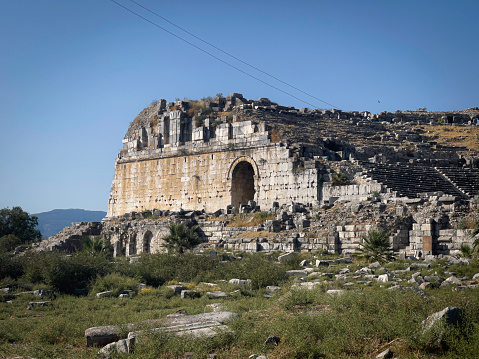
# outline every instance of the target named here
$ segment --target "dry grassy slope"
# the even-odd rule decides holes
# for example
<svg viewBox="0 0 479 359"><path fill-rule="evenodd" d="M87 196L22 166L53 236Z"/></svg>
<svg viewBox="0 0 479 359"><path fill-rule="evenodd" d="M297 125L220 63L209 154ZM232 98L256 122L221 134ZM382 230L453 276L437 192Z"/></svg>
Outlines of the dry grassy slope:
<svg viewBox="0 0 479 359"><path fill-rule="evenodd" d="M270 112L257 110L245 110L239 114L245 119L251 119L264 121L281 134L274 136L289 143L298 142L309 144L316 144L325 138L339 139L357 146L370 146L393 147L403 146L403 141L397 141L389 134L397 132L406 132L424 137L422 141L435 141L439 145L457 147L459 152L462 146L475 153L475 155L479 155L479 127L471 126L418 125L414 125L410 123L390 124L375 122L357 125L348 120L341 120L330 118L323 118L314 116L296 115L285 113Z"/></svg>
<svg viewBox="0 0 479 359"><path fill-rule="evenodd" d="M425 125L421 126L416 126L423 132L422 134L430 138L439 144L444 145L458 147L466 147L470 150L479 152L479 127L467 126L442 126Z"/></svg>

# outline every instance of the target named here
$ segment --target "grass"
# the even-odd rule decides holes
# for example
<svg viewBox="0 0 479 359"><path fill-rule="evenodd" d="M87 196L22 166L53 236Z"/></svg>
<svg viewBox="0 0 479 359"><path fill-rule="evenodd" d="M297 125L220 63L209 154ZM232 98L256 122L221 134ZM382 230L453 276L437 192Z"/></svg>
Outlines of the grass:
<svg viewBox="0 0 479 359"><path fill-rule="evenodd" d="M467 147L467 148L475 151L479 151L479 127L475 126L447 126L443 125L439 126L435 125L424 125L419 127L425 131L424 135L432 138L440 144L459 147Z"/></svg>
<svg viewBox="0 0 479 359"><path fill-rule="evenodd" d="M267 220L274 219L274 215L270 213L266 212L255 212L257 213L245 214L237 214L234 218L230 220L226 227L248 227L257 226L263 223Z"/></svg>
<svg viewBox="0 0 479 359"><path fill-rule="evenodd" d="M97 358L98 348L86 347L84 331L91 326L116 325L162 318L181 309L188 314L197 314L209 311L208 304L221 302L226 310L239 313L240 317L229 324L232 332L219 334L213 340L181 338L163 332L142 337L130 358L179 358L186 352L194 352L194 358L204 358L213 352L220 358L244 358L254 354L263 354L271 358L372 358L388 347L398 358L475 358L479 349L479 297L476 290L453 291L450 287L427 289L430 297L422 297L411 291L386 290L392 283L373 283L369 286L357 284L353 272L366 264L360 262L317 268L315 274L303 278L320 282L310 290L293 288L294 280L285 275L287 269L299 269L298 263L302 259L314 260L312 253L301 253L292 261L280 264L276 262L277 254L244 254L236 260L221 262L206 255L189 256L146 255L136 264L110 262L110 269L93 279L88 287L91 295L78 297L58 292L51 305L33 310L26 310L28 302L39 300L31 294L17 296L2 294L3 299L12 299L11 304L0 299L0 357L27 356L38 358L64 357L75 358ZM371 273L377 274L399 270L400 285L410 286L409 279L417 270L423 275L438 275L442 280L450 275L444 272L455 272L458 277L471 276L479 272L479 261L475 260L469 265L448 265L445 260L433 262L430 268L419 267L410 271L403 271L416 263L404 260L387 263ZM447 330L443 347L431 347L429 336L421 334L421 322L429 315L448 306L456 306L464 310L463 325L457 329ZM196 299L182 299L167 289L166 284L187 282L186 286L202 293L211 290L222 290L232 293L228 298L209 299L204 295ZM126 288L134 288L137 281L149 281L163 284L149 287L131 299L109 298L97 298L93 295L96 290ZM348 281L353 283L351 287L344 286L344 282L331 279L323 273L337 273L348 266L351 271ZM231 278L252 279L251 288L237 290L236 286L226 283ZM282 287L271 298L265 298L267 285L278 285ZM282 339L278 345L263 345L270 333ZM338 296L329 295L326 290L344 288L345 294ZM19 283L26 278L2 278L3 286L8 281ZM39 287L41 283L30 283L28 288ZM206 285L199 282L213 282L215 287ZM118 354L113 354L111 358L123 358ZM69 263L77 263L74 258Z"/></svg>

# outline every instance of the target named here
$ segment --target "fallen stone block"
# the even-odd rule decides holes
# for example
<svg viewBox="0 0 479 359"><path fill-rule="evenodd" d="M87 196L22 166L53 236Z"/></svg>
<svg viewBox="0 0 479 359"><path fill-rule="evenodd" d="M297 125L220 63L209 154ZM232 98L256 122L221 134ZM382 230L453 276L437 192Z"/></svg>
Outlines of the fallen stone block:
<svg viewBox="0 0 479 359"><path fill-rule="evenodd" d="M266 290L272 291L279 290L283 289L279 286L268 286L267 285Z"/></svg>
<svg viewBox="0 0 479 359"><path fill-rule="evenodd" d="M280 338L272 334L270 334L263 344L264 345L273 344L278 345L280 342Z"/></svg>
<svg viewBox="0 0 479 359"><path fill-rule="evenodd" d="M298 254L295 252L291 252L283 254L277 257L279 262L283 262L292 258L296 256Z"/></svg>
<svg viewBox="0 0 479 359"><path fill-rule="evenodd" d="M95 295L97 298L110 297L114 295L113 291L106 291L104 292L100 292Z"/></svg>
<svg viewBox="0 0 479 359"><path fill-rule="evenodd" d="M51 303L51 301L42 301L38 302L29 302L27 308L30 310L35 309L37 307L42 307L49 306Z"/></svg>
<svg viewBox="0 0 479 359"><path fill-rule="evenodd" d="M240 287L249 286L251 285L251 281L250 279L244 280L234 278L234 279L229 280L228 284L232 284L240 286Z"/></svg>
<svg viewBox="0 0 479 359"><path fill-rule="evenodd" d="M228 296L228 294L222 291L208 291L210 292L206 292L206 296L212 298L224 298Z"/></svg>
<svg viewBox="0 0 479 359"><path fill-rule="evenodd" d="M389 275L387 274L382 274L384 275L380 275L375 279L380 283L385 283L389 281Z"/></svg>
<svg viewBox="0 0 479 359"><path fill-rule="evenodd" d="M133 298L136 294L137 293L133 290L124 290L119 294L122 295L126 295L131 298L132 296Z"/></svg>
<svg viewBox="0 0 479 359"><path fill-rule="evenodd" d="M387 359L392 357L393 355L393 354L389 348L388 348L376 356L376 359Z"/></svg>
<svg viewBox="0 0 479 359"><path fill-rule="evenodd" d="M168 285L167 288L168 288L174 292L174 296L175 295L182 293L180 292L186 289L184 286L180 285Z"/></svg>
<svg viewBox="0 0 479 359"><path fill-rule="evenodd" d="M304 276L308 275L308 272L305 270L289 270L285 273L289 276Z"/></svg>
<svg viewBox="0 0 479 359"><path fill-rule="evenodd" d="M448 326L458 326L461 320L462 310L456 307L447 307L441 311L436 312L427 317L421 324L423 328L423 334L427 333L434 330L434 335L433 342L430 344L440 346L443 340L443 337Z"/></svg>
<svg viewBox="0 0 479 359"><path fill-rule="evenodd" d="M451 284L461 285L461 280L454 276L452 276L448 277L448 278L443 281L445 282L449 282Z"/></svg>
<svg viewBox="0 0 479 359"><path fill-rule="evenodd" d="M194 290L182 290L180 295L182 299L191 298L196 298L200 297L200 293Z"/></svg>
<svg viewBox="0 0 479 359"><path fill-rule="evenodd" d="M134 345L135 341L135 337L133 336L132 338L122 339L116 342L110 343L103 347L99 352L99 354L105 355L109 355L116 352L117 353L124 353L128 354L133 352Z"/></svg>
<svg viewBox="0 0 479 359"><path fill-rule="evenodd" d="M41 297L54 295L54 290L38 289L40 290L36 290L32 293L36 296L41 298Z"/></svg>
<svg viewBox="0 0 479 359"><path fill-rule="evenodd" d="M87 346L104 346L110 343L117 342L121 339L127 339L126 333L133 332L130 336L137 336L135 330L147 326L152 327L151 331L155 331L163 330L175 332L181 335L187 332L193 336L212 335L217 333L216 328L220 330L227 330L227 327L220 327L224 324L238 317L238 313L228 312L211 312L194 315L176 314L169 315L165 318L137 323L131 323L123 325L113 325L96 327L92 327L85 330L85 335Z"/></svg>
<svg viewBox="0 0 479 359"><path fill-rule="evenodd" d="M332 295L341 295L345 294L345 291L344 290L336 289L332 289L330 290L329 290L325 293Z"/></svg>

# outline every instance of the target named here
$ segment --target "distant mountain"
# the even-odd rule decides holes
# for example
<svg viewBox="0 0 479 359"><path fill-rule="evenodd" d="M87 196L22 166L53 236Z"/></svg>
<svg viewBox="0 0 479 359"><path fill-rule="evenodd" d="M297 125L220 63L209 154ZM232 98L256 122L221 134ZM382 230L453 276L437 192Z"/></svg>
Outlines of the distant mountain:
<svg viewBox="0 0 479 359"><path fill-rule="evenodd" d="M56 209L51 211L34 214L33 215L38 217L38 225L36 228L40 230L43 237L46 238L54 235L61 231L64 227L70 226L74 222L99 222L106 216L106 212L102 211L91 211L80 209Z"/></svg>

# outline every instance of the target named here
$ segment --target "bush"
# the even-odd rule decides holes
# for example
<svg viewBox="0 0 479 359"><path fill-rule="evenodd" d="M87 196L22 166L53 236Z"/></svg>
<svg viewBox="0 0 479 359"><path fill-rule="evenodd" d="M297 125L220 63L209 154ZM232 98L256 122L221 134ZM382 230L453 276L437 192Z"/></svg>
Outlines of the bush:
<svg viewBox="0 0 479 359"><path fill-rule="evenodd" d="M369 231L367 236L363 236L363 243L360 244L361 247L358 249L359 255L363 257L368 261L372 262L377 261L383 263L392 258L391 252L391 248L389 240L389 233L382 230L375 230L373 229Z"/></svg>
<svg viewBox="0 0 479 359"><path fill-rule="evenodd" d="M10 257L6 252L0 252L0 280L4 280L6 278L16 279L24 275L25 271L24 266L21 259L16 257Z"/></svg>
<svg viewBox="0 0 479 359"><path fill-rule="evenodd" d="M332 175L331 181L333 186L341 186L349 184L349 180L345 173L339 172L337 172Z"/></svg>
<svg viewBox="0 0 479 359"><path fill-rule="evenodd" d="M25 279L31 283L37 283L42 282L49 285L57 291L64 293L73 294L76 289L87 289L91 283L98 275L103 276L113 269L107 257L102 255L95 256L91 256L83 252L78 252L71 256L67 256L56 252L44 252L42 253L34 254L27 258L25 265Z"/></svg>
<svg viewBox="0 0 479 359"><path fill-rule="evenodd" d="M258 253L253 255L245 255L243 259L223 264L218 272L217 279L224 279L228 280L233 278L244 279L251 279L251 285L253 289L259 289L271 285L279 285L287 279L285 267L278 264L271 258L262 254Z"/></svg>
<svg viewBox="0 0 479 359"><path fill-rule="evenodd" d="M9 252L13 251L16 247L22 244L22 240L13 234L9 234L0 238L0 252Z"/></svg>
<svg viewBox="0 0 479 359"><path fill-rule="evenodd" d="M143 255L139 261L128 266L118 268L118 271L129 276L135 277L149 285L156 286L160 286L167 282L172 280L188 282L193 281L197 282L207 280L214 276L213 274L216 270L218 264L218 260L213 258L206 254L198 254L188 253L178 256L161 253L151 254Z"/></svg>
<svg viewBox="0 0 479 359"><path fill-rule="evenodd" d="M200 243L200 241L196 232L196 225L190 228L184 223L177 224L173 223L169 225L169 230L170 232L167 236L163 237L164 244L163 245L170 253L174 253L183 254L185 251L193 248Z"/></svg>

